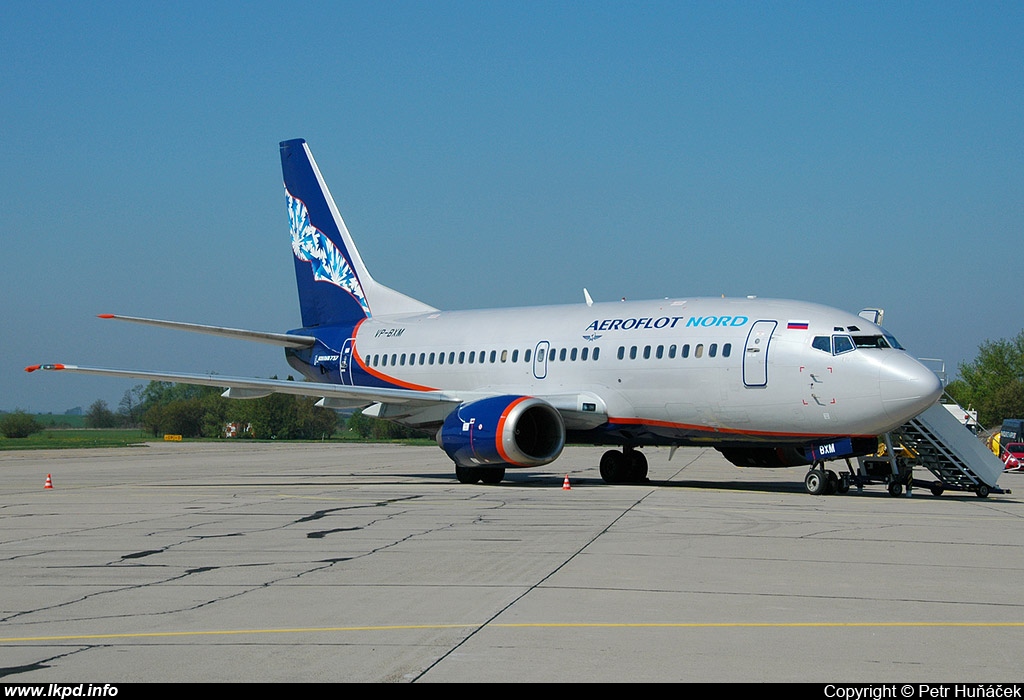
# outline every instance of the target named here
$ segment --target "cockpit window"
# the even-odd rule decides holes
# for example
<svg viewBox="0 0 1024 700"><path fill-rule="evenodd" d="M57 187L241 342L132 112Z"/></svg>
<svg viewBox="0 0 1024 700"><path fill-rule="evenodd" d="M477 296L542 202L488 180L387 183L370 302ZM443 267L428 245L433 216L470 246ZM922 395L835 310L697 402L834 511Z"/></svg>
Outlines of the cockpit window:
<svg viewBox="0 0 1024 700"><path fill-rule="evenodd" d="M888 342L891 347L898 350L904 350L904 349L894 336L888 333L884 333L884 337Z"/></svg>
<svg viewBox="0 0 1024 700"><path fill-rule="evenodd" d="M886 339L880 335L871 335L867 336L863 335L856 335L852 337L858 348L888 348L890 347Z"/></svg>
<svg viewBox="0 0 1024 700"><path fill-rule="evenodd" d="M891 334L884 332L882 334L868 335L858 335L836 334L830 336L815 336L811 344L813 348L831 354L838 355L861 348L890 349L904 350L898 342Z"/></svg>
<svg viewBox="0 0 1024 700"><path fill-rule="evenodd" d="M858 348L876 348L885 349L889 348L901 350L903 349L898 342L892 335L887 333L880 335L857 335L853 336L853 340Z"/></svg>
<svg viewBox="0 0 1024 700"><path fill-rule="evenodd" d="M852 337L845 335L833 335L833 351L835 355L837 355L852 351L856 349Z"/></svg>

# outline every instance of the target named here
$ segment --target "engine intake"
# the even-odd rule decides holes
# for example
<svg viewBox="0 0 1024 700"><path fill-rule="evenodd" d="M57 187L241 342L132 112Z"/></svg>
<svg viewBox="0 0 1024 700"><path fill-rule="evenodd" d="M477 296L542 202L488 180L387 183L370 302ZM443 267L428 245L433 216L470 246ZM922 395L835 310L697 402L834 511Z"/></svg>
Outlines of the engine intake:
<svg viewBox="0 0 1024 700"><path fill-rule="evenodd" d="M461 405L447 417L437 434L437 443L458 466L505 465L515 467L532 467L548 464L559 456L565 444L565 428L560 414L550 403L534 397L507 395L478 400Z"/></svg>

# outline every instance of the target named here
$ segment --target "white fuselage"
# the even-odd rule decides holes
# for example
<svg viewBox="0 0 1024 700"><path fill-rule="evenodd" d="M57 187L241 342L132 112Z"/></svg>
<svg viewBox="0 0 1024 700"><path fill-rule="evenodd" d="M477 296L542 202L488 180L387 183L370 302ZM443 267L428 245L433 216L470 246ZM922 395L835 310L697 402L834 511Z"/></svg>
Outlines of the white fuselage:
<svg viewBox="0 0 1024 700"><path fill-rule="evenodd" d="M712 436L747 435L778 439L842 435L875 436L896 427L935 401L936 376L903 351L889 347L861 347L838 354L811 346L814 337L849 336L883 336L886 331L858 316L815 304L779 300L710 298L443 312L366 319L355 332L355 363L344 382L359 383L356 367L394 386L415 389L549 396L588 393L600 398L610 423L649 425L667 435Z"/></svg>

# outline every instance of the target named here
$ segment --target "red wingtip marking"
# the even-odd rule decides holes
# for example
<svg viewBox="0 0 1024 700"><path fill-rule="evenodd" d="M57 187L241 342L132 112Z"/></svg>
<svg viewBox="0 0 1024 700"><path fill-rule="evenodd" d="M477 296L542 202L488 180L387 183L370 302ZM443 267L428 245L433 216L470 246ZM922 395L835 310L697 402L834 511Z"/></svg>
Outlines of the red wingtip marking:
<svg viewBox="0 0 1024 700"><path fill-rule="evenodd" d="M35 365L29 366L25 368L25 371L30 373L35 371L41 368L41 365L36 364L38 365Z"/></svg>
<svg viewBox="0 0 1024 700"><path fill-rule="evenodd" d="M98 314L97 317L99 318L106 319L110 319L115 318L115 315L111 314Z"/></svg>

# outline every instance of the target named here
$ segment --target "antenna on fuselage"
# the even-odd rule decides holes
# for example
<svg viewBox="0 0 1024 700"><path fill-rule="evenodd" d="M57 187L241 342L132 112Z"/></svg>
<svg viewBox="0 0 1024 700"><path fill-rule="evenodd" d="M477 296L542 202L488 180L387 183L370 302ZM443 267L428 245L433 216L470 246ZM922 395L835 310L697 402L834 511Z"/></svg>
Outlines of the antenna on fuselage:
<svg viewBox="0 0 1024 700"><path fill-rule="evenodd" d="M593 306L593 300L588 292L587 288L583 288L584 298L585 296L585 301L588 307Z"/></svg>

